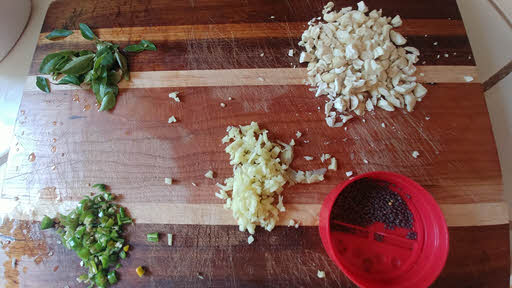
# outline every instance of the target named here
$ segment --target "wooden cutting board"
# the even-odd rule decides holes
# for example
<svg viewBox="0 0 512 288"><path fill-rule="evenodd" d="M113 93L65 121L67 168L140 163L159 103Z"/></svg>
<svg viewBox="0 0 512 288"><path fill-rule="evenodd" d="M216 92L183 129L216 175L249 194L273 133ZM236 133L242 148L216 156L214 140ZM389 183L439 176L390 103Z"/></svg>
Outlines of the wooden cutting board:
<svg viewBox="0 0 512 288"><path fill-rule="evenodd" d="M2 203L39 206L47 209L76 202L90 191L90 183L107 183L129 209L138 224L127 229L133 249L121 269L120 287L158 287L181 286L229 287L237 286L318 287L353 286L328 257L322 248L317 228L319 208L324 198L335 185L346 179L346 170L357 174L380 170L397 172L412 178L431 192L445 214L450 234L450 253L445 268L434 286L506 286L509 273L508 210L504 202L500 168L482 87L478 80L469 42L455 1L366 1L371 10L382 8L385 16L400 14L405 23L399 30L408 38L408 44L421 50L417 77L430 91L413 113L376 111L348 123L347 130L328 128L323 118L323 99L317 98L303 84L305 65L297 63L300 49L297 44L308 20L321 14L324 1L245 1L225 0L203 1L71 1L55 1L48 10L33 60L19 113L1 197ZM281 215L282 224L293 218L302 224L298 229L279 226L271 232L257 231L253 245L247 245L247 233L239 232L229 212L222 209L222 201L214 197L216 182L230 176L232 171L221 141L227 126L249 124L252 120L269 130L272 138L289 142L299 130L303 136L296 141L294 168L307 170L325 167L319 158L323 152L338 158L339 171L329 171L324 182L313 185L297 185L285 191L286 213ZM76 29L81 22L89 24L100 38L124 46L146 39L154 42L159 50L128 55L133 80L122 83L117 105L112 112L95 112L95 98L89 90L53 85L51 94L41 93L34 85L39 65L46 54L65 49L93 49L92 42L83 39L78 31L64 40L50 41L43 37L54 28ZM17 241L3 247L0 259L4 264L6 286L41 287L76 286L75 278L85 271L74 254L59 245L53 231L41 231L24 216L18 221L6 223L1 227L2 236ZM155 245L145 242L146 232L174 233L174 247L168 247L165 238ZM149 274L139 279L134 270L139 264L148 267ZM167 97L171 91L179 91L182 102L176 103ZM210 169L215 171L216 180L206 179L203 175ZM339 9L358 1L336 1ZM177 182L171 186L164 184L164 177L173 177ZM326 279L316 278L317 269L326 271ZM179 123L168 124L167 120L173 114ZM464 76L474 76L474 82L465 83ZM18 259L16 268L11 267L11 258ZM411 154L416 150L421 154L416 160ZM315 157L314 161L304 161L306 155ZM289 48L295 51L293 58L287 55ZM36 161L27 160L32 152Z"/></svg>

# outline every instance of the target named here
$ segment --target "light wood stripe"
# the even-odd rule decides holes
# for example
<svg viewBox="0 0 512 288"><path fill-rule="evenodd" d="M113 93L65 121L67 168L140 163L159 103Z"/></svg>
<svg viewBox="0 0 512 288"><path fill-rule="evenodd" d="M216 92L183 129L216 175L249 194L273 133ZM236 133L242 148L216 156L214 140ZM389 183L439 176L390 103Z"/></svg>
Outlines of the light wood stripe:
<svg viewBox="0 0 512 288"><path fill-rule="evenodd" d="M120 203L129 209L129 211L137 223L164 224L186 224L209 225L237 225L232 215L231 211L225 210L222 204L197 204L175 203ZM493 202L489 203L453 204L440 204L448 226L453 227L476 226L497 225L509 223L508 210L508 205L504 202ZM318 216L321 208L321 204L286 204L286 212L280 214L280 219L278 225L288 225L290 218L300 222L300 226L317 226L319 221ZM40 200L37 205L36 210L40 209L44 211L55 211L56 201ZM57 203L58 206L63 205L69 207L73 207L77 202L69 201ZM26 215L17 215L22 220L32 220ZM35 218L42 218L43 215L39 215L35 213Z"/></svg>
<svg viewBox="0 0 512 288"><path fill-rule="evenodd" d="M278 37L276 38L288 37L299 38L307 27L307 22L274 22L272 23L253 23L231 24L191 25L167 26L137 27L109 28L102 28L93 30L100 38L109 41L129 41L134 42L144 39L155 41L174 41L208 39L260 38ZM456 20L434 19L412 19L404 21L404 25L395 30L405 35L412 36L434 35L439 36L465 35L465 30L462 21ZM91 43L82 37L79 30L73 30L73 34L59 41L66 42L76 42ZM39 37L39 44L46 44L54 42L43 37L50 33L41 33Z"/></svg>
<svg viewBox="0 0 512 288"><path fill-rule="evenodd" d="M131 72L131 81L123 81L119 83L119 88L146 88L169 87L201 87L224 86L254 86L277 85L302 85L305 78L306 72L305 68L267 68L263 69L238 69L216 70L198 70L164 71ZM417 75L419 82L428 83L428 82L445 83L465 83L464 76L470 76L476 79L472 82L478 82L477 71L475 66L418 66ZM35 85L36 76L28 76L24 91L40 91ZM82 88L72 85L51 85L51 90L73 90Z"/></svg>

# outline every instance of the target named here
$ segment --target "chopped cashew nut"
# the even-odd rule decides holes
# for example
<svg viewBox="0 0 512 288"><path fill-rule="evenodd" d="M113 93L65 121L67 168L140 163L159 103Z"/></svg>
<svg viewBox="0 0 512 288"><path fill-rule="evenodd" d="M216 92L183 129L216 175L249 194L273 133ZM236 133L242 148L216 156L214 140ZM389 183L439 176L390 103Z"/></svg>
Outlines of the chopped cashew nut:
<svg viewBox="0 0 512 288"><path fill-rule="evenodd" d="M413 150L412 155L414 158L418 158L419 154L419 152L418 151L414 151Z"/></svg>
<svg viewBox="0 0 512 288"><path fill-rule="evenodd" d="M352 171L348 171L345 173L347 177L351 177L353 174L353 172Z"/></svg>
<svg viewBox="0 0 512 288"><path fill-rule="evenodd" d="M213 179L214 178L214 174L212 170L210 170L206 172L204 176L207 178Z"/></svg>
<svg viewBox="0 0 512 288"><path fill-rule="evenodd" d="M173 98L172 99L176 101L174 102L180 102L180 100L178 96L176 96L180 93L176 91L175 92L171 92L169 95L169 98Z"/></svg>
<svg viewBox="0 0 512 288"><path fill-rule="evenodd" d="M318 270L317 273L317 277L320 278L325 278L325 272L320 270Z"/></svg>
<svg viewBox="0 0 512 288"><path fill-rule="evenodd" d="M337 169L337 161L334 157L332 158L331 159L331 163L328 167L329 170L333 170L336 171Z"/></svg>
<svg viewBox="0 0 512 288"><path fill-rule="evenodd" d="M355 115L360 116L364 115L365 111L373 111L377 107L387 111L394 111L397 107L411 112L416 104L426 93L426 88L417 83L415 63L419 60L420 51L414 47L408 46L400 47L408 42L403 35L393 29L404 24L399 14L392 18L383 16L381 10L374 10L370 12L364 2L360 1L357 5L357 10L347 7L337 11L333 10L334 5L331 1L323 8L323 21L315 18L308 22L309 27L302 35L299 45L306 50L300 53L299 61L308 63L306 84L311 85L316 97L323 96L327 98L324 111L326 124L330 127L341 127Z"/></svg>
<svg viewBox="0 0 512 288"><path fill-rule="evenodd" d="M168 122L169 124L177 122L177 119L173 116L171 116L168 120Z"/></svg>

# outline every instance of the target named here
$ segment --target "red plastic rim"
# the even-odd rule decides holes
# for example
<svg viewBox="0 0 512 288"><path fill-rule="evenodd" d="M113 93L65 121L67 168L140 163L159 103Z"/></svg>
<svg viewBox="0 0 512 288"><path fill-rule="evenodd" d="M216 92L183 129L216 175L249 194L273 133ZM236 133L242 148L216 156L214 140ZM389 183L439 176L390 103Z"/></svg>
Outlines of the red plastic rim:
<svg viewBox="0 0 512 288"><path fill-rule="evenodd" d="M336 264L353 282L362 287L428 287L440 274L445 264L449 249L448 231L445 219L439 207L429 192L412 180L402 175L389 172L371 172L351 178L335 187L324 200L319 219L319 230L323 245L329 256ZM399 229L391 231L385 229L381 223L360 229L354 227L355 233L344 233L332 229L330 218L332 209L336 199L346 186L362 178L368 178L389 183L392 190L399 194L406 203L413 215L414 223L413 228L417 236L414 240L405 239L404 232ZM376 235L383 238L378 241L374 240Z"/></svg>

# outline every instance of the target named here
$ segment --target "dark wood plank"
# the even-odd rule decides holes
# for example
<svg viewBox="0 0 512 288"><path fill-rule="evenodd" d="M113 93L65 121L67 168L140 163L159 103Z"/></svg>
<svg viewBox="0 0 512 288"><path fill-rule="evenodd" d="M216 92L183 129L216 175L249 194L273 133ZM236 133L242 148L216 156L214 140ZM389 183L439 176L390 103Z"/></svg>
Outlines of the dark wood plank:
<svg viewBox="0 0 512 288"><path fill-rule="evenodd" d="M127 259L122 261L123 267L119 270L120 282L116 287L296 287L357 287L347 279L327 256L321 243L317 227L301 227L297 228L277 227L272 233L257 231L254 244L247 245L247 234L239 232L237 227L228 226L173 225L139 224L134 226L128 226L126 235L132 248ZM450 228L450 252L445 268L432 287L507 287L510 261L508 251L508 225ZM74 279L87 270L79 266L79 258L71 251L58 244L58 237L52 229L40 232L36 224L21 222L15 230L9 225L5 225L0 228L2 234L11 235L9 231L13 230L17 240L12 244L4 246L11 249L8 255L0 254L0 261L10 264L10 259L15 256L19 260L17 270L26 272L7 274L7 280L25 287L80 287ZM146 233L159 231L163 236L157 244L146 242ZM145 266L149 272L140 279L135 272L135 268L140 265ZM21 257L26 250L11 248L24 246L38 252L40 256L36 253ZM166 233L173 233L174 243L172 247L167 246ZM316 275L318 269L326 272L326 279L319 279ZM34 249L33 243L47 243ZM34 263L34 257L39 257L38 264ZM201 273L204 279L197 278L197 273ZM23 234L21 229L27 229L27 233Z"/></svg>
<svg viewBox="0 0 512 288"><path fill-rule="evenodd" d="M327 166L319 161L320 153L329 153L338 159L338 172L329 171L326 182L310 185L299 185L289 188L284 199L289 203L319 203L336 184L346 179L345 172L352 171L357 175L368 171L389 170L411 177L429 190L440 203L502 202L502 183L498 157L480 84L425 84L429 91L424 101L418 103L413 113L379 111L365 114L366 122L356 119L348 123L347 130L330 128L325 125L322 99L314 97L306 86L254 86L121 89L116 108L113 112L99 113L93 110L83 111L85 104L94 105L95 99L89 90L57 90L49 94L38 92L26 92L21 107L24 113L16 128L17 141L24 150L10 155L4 190L25 197L30 189L34 193L47 186L56 186L64 200L76 200L87 191L87 183L105 182L117 186L123 192L125 201L133 206L143 202L200 203L221 203L214 197L215 183L203 177L204 173L210 169L216 171L219 181L233 174L221 140L227 126L248 124L253 121L270 130L272 138L288 141L300 130L303 134L296 147L293 167L305 170L316 169ZM181 103L171 103L167 93L180 90ZM171 174L179 183L170 187L164 184L163 179ZM25 160L32 151L38 156L34 163ZM166 121L173 114L179 122L171 125ZM415 149L421 153L417 160L410 155ZM315 156L315 161L304 161L304 155ZM73 95L79 95L81 103L72 102ZM227 108L220 107L221 102L227 103ZM192 182L198 183L199 187L191 187Z"/></svg>
<svg viewBox="0 0 512 288"><path fill-rule="evenodd" d="M141 53L127 53L131 71L199 70L216 69L278 68L293 67L306 67L306 63L300 64L298 60L302 48L297 45L301 37L295 38L270 38L248 39L190 39L182 41L154 41L158 49L157 51L148 51ZM417 65L475 65L468 39L464 36L408 36L408 45L416 47L422 52ZM78 50L86 49L95 50L94 44L88 42L70 43L57 41L37 46L29 74L37 74L41 62L47 54L67 49ZM134 43L126 41L115 42L123 47ZM294 57L287 56L289 49L295 49ZM439 45L433 45L436 41ZM448 57L443 56L448 53Z"/></svg>
<svg viewBox="0 0 512 288"><path fill-rule="evenodd" d="M246 1L232 0L196 1L178 0L174 1L156 0L150 2L142 0L130 1L126 0L108 1L74 1L57 1L51 4L42 28L42 32L49 32L56 28L76 29L80 22L88 23L94 28L149 26L201 24L246 23L285 21L293 22L300 21L307 21L320 15L323 7L329 1L304 1L300 0L278 1L268 0ZM405 2L400 0L385 1L371 0L366 2L370 9L383 9L384 15L391 16L398 14L405 18L447 18L457 20L461 19L455 0L409 1ZM335 1L337 10L350 5L356 7L357 0L339 0Z"/></svg>

